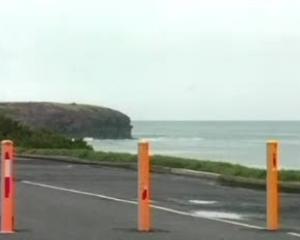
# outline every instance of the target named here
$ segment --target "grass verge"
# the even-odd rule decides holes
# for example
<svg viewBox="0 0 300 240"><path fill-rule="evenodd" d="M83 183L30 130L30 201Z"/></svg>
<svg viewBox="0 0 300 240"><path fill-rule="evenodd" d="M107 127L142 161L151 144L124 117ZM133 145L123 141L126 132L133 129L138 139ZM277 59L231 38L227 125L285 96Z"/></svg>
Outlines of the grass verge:
<svg viewBox="0 0 300 240"><path fill-rule="evenodd" d="M156 155L152 159L153 167L156 168L185 169L219 174L220 176L218 180L224 184L234 186L240 186L254 188L265 188L266 171L263 169L246 167L238 164L211 161L207 160L198 160L168 156ZM137 154L104 152L90 150L62 149L18 149L18 153L22 154L69 157L74 158L72 161L97 164L110 163L117 166L129 166L136 165L137 161ZM287 184L282 187L288 190L290 189L299 188L300 192L300 170L285 170L281 170L280 178L283 183Z"/></svg>

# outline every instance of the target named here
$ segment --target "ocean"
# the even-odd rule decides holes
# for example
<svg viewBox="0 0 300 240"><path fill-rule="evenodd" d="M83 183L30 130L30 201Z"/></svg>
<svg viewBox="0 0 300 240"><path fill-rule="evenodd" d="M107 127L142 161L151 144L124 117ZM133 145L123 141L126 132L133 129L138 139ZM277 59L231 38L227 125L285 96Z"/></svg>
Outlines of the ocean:
<svg viewBox="0 0 300 240"><path fill-rule="evenodd" d="M249 121L133 121L133 139L121 140L88 140L95 150L104 151L137 153L137 144L140 139L146 139L150 141L153 154L162 154L195 159L217 161L222 161L240 164L253 167L265 168L266 164L266 142L269 140L278 140L281 144L281 168L300 169L300 121L296 121L292 122L288 121L263 121L259 122Z"/></svg>

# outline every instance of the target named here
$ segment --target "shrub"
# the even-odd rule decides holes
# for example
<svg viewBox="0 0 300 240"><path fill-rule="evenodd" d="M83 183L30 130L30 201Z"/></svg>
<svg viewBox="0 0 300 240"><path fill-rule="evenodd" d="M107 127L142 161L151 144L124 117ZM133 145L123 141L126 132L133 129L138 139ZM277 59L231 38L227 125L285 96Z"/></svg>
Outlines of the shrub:
<svg viewBox="0 0 300 240"><path fill-rule="evenodd" d="M86 142L81 139L70 139L61 135L45 129L37 130L33 130L28 127L21 124L20 123L0 114L0 138L1 140L5 139L9 139L15 142L16 146L27 148L53 148L76 149L92 149L92 147L88 146Z"/></svg>

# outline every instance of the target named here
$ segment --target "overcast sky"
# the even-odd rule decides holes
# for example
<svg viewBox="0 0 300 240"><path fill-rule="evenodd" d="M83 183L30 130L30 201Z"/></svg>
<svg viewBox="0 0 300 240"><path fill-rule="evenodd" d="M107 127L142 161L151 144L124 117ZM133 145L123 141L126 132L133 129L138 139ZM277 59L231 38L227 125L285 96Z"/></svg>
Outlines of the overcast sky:
<svg viewBox="0 0 300 240"><path fill-rule="evenodd" d="M266 119L279 120L283 119L300 120L300 0L294 0L104 0L0 0L0 101L45 101L85 103L100 105L117 109L129 115L133 120L229 120Z"/></svg>

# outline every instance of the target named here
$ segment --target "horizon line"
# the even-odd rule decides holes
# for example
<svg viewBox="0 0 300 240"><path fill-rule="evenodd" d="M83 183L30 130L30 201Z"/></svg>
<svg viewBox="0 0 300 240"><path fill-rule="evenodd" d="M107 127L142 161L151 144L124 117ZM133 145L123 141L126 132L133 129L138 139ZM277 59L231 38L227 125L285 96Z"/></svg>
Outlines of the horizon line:
<svg viewBox="0 0 300 240"><path fill-rule="evenodd" d="M300 119L294 119L296 120L290 119L248 119L221 119L223 120L215 119L210 119L188 120L172 119L174 120L168 119L146 119L148 120L142 119L144 120L138 119L131 119L131 121L141 121L148 122L146 121L159 122L299 122L300 120Z"/></svg>

